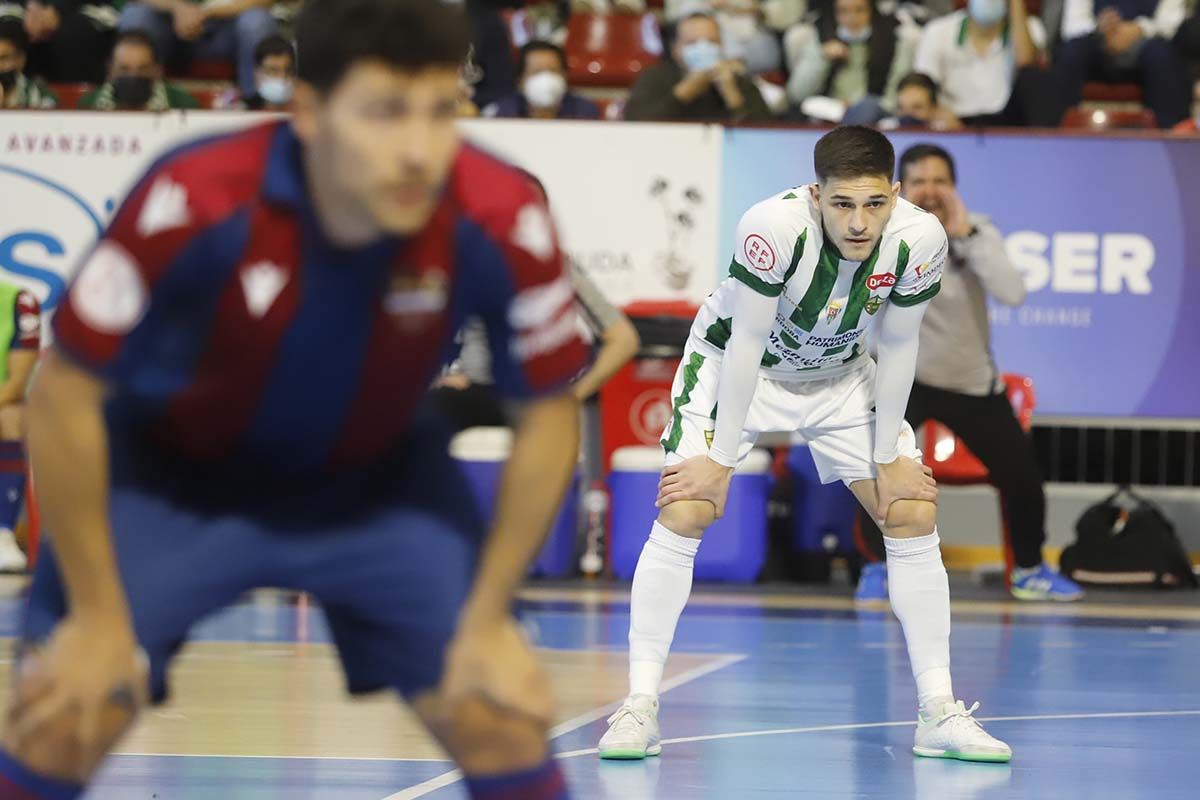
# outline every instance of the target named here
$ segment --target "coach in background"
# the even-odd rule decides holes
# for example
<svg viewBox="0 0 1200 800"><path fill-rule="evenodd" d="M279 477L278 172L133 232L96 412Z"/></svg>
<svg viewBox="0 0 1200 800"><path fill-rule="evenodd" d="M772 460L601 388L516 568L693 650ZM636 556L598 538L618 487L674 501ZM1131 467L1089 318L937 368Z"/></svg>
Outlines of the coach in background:
<svg viewBox="0 0 1200 800"><path fill-rule="evenodd" d="M922 323L916 377L905 417L914 428L932 418L946 424L981 461L999 492L1010 528L1014 569L1011 575L1011 592L1016 599L1071 601L1084 596L1078 585L1050 569L1041 558L1045 537L1045 493L1031 443L1015 417L991 351L987 296L1013 307L1021 304L1027 294L1020 274L1009 261L1000 231L984 216L968 212L957 192L954 160L944 149L932 144L916 144L903 153L898 166L902 197L939 217L949 239L950 255L939 295L933 299ZM867 564L855 596L859 601L887 600L882 534L867 515L860 514Z"/></svg>

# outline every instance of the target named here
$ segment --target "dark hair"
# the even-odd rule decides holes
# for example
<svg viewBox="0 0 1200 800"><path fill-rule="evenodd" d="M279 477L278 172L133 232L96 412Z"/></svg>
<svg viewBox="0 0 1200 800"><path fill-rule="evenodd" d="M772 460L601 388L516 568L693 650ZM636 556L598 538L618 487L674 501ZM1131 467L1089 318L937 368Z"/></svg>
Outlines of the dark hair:
<svg viewBox="0 0 1200 800"><path fill-rule="evenodd" d="M925 89L928 93L932 104L936 105L938 101L939 88L936 82L929 76L923 73L916 72L912 72L903 77L897 85L897 93L911 87L915 87Z"/></svg>
<svg viewBox="0 0 1200 800"><path fill-rule="evenodd" d="M21 54L25 54L28 52L29 42L28 37L23 27L18 20L17 24L0 24L0 40L9 42L16 51Z"/></svg>
<svg viewBox="0 0 1200 800"><path fill-rule="evenodd" d="M284 55L289 56L294 64L296 60L294 47L288 39L278 34L272 34L259 42L254 51L254 63L260 67L266 59L270 57Z"/></svg>
<svg viewBox="0 0 1200 800"><path fill-rule="evenodd" d="M937 145L929 143L920 143L907 148L903 153L900 159L898 173L899 179L903 181L906 168L912 164L927 158L939 158L945 162L949 170L951 181L956 184L957 180L955 163L951 155L944 149Z"/></svg>
<svg viewBox="0 0 1200 800"><path fill-rule="evenodd" d="M520 49L518 60L518 73L524 75L530 55L537 52L550 52L555 53L565 73L567 67L566 52L559 46L544 40L531 40Z"/></svg>
<svg viewBox="0 0 1200 800"><path fill-rule="evenodd" d="M306 0L296 25L296 46L298 57L298 77L322 92L327 92L337 85L351 68L362 61L381 61L396 69L418 71L431 67L460 68L466 57L471 35L462 9L438 0Z"/></svg>
<svg viewBox="0 0 1200 800"><path fill-rule="evenodd" d="M890 141L881 133L873 128L857 125L838 126L820 138L814 149L814 169L819 182L823 184L831 178L853 178L867 176L883 176L890 181L895 165L895 153Z"/></svg>
<svg viewBox="0 0 1200 800"><path fill-rule="evenodd" d="M160 63L160 55L153 39L149 33L141 29L127 29L118 33L113 45L113 52L119 46L123 44L130 44L144 46L150 51L153 59L156 64Z"/></svg>

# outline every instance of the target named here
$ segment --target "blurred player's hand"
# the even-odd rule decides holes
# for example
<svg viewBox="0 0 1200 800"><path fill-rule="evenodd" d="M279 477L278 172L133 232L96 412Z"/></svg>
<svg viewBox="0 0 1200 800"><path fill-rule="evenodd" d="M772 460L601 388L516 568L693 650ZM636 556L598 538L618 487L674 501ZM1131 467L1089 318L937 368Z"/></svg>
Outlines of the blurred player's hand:
<svg viewBox="0 0 1200 800"><path fill-rule="evenodd" d="M957 191L951 186L942 186L937 189L938 196L941 206L945 211L946 220L944 226L945 231L948 236L955 239L964 238L970 234L971 225L965 205Z"/></svg>
<svg viewBox="0 0 1200 800"><path fill-rule="evenodd" d="M731 478L735 471L702 455L686 459L663 470L660 480L656 507L661 508L678 501L691 500L707 500L714 505L717 519L723 517Z"/></svg>
<svg viewBox="0 0 1200 800"><path fill-rule="evenodd" d="M37 745L41 737L67 739L66 748L75 762L73 771L82 775L94 768L110 746L113 738L134 716L147 699L148 669L128 624L87 619L72 615L59 624L45 646L21 659L7 713L7 746L12 747L18 757Z"/></svg>
<svg viewBox="0 0 1200 800"><path fill-rule="evenodd" d="M207 17L207 12L201 5L181 4L176 6L173 12L173 26L175 34L184 41L193 41L201 37L204 31L204 27Z"/></svg>
<svg viewBox="0 0 1200 800"><path fill-rule="evenodd" d="M482 696L499 707L532 718L548 725L553 721L555 703L548 679L517 622L507 613L490 622L463 622L448 649L440 693L444 713L449 714L464 700L472 696Z"/></svg>
<svg viewBox="0 0 1200 800"><path fill-rule="evenodd" d="M922 500L936 502L938 492L936 483L933 478L931 468L913 459L902 456L889 464L877 464L876 486L878 497L878 503L875 512L876 521L882 526L885 522L890 505L897 500Z"/></svg>

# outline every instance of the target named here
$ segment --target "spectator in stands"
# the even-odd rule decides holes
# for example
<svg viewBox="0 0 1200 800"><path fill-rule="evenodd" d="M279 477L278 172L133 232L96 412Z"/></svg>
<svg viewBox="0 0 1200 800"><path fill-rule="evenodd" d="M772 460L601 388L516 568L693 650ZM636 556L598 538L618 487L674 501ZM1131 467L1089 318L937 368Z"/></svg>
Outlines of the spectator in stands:
<svg viewBox="0 0 1200 800"><path fill-rule="evenodd" d="M1050 75L1041 67L1046 44L1045 31L1040 19L1028 17L1024 0L969 0L967 8L931 21L924 29L915 54L914 69L931 77L941 88L943 102L964 124L987 126L1028 125L1042 127L1058 127L1063 112Z"/></svg>
<svg viewBox="0 0 1200 800"><path fill-rule="evenodd" d="M1084 84L1088 81L1118 82L1135 81L1141 85L1145 105L1153 112L1159 128L1171 127L1188 116L1189 82L1183 61L1171 42L1184 18L1184 0L1045 0L1043 15L1047 30L1058 42L1054 60L1059 89L1068 108L1081 102Z"/></svg>
<svg viewBox="0 0 1200 800"><path fill-rule="evenodd" d="M255 93L247 98L234 89L218 98L215 104L215 108L278 112L291 111L296 69L295 51L292 43L281 35L275 34L264 39L255 49Z"/></svg>
<svg viewBox="0 0 1200 800"><path fill-rule="evenodd" d="M822 13L815 25L801 25L788 32L787 50L798 54L798 60L793 64L787 88L789 96L807 114L831 121L852 124L873 124L895 108L896 92L900 79L911 71L916 36L893 15L881 13L874 5L874 0L835 0L832 13ZM827 100L805 103L809 98L830 98L835 104Z"/></svg>
<svg viewBox="0 0 1200 800"><path fill-rule="evenodd" d="M28 78L24 73L27 56L27 38L19 26L0 26L0 109L45 109L58 107L58 99L50 89L41 81Z"/></svg>
<svg viewBox="0 0 1200 800"><path fill-rule="evenodd" d="M162 111L173 109L190 109L200 107L195 98L184 90L163 81L163 68L152 39L145 32L130 30L119 33L113 51L107 82L80 98L79 109Z"/></svg>
<svg viewBox="0 0 1200 800"><path fill-rule="evenodd" d="M277 25L269 10L273 0L142 0L126 4L120 16L119 31L138 30L148 32L164 62L175 63L180 59L186 63L192 58L229 60L236 65L237 85L245 97L255 94L255 49L262 40L277 32Z"/></svg>
<svg viewBox="0 0 1200 800"><path fill-rule="evenodd" d="M584 97L569 91L567 81L567 65L565 53L561 47L546 41L534 40L521 47L519 59L520 91L501 99L483 110L484 116L506 118L569 119L597 119L601 116L597 105Z"/></svg>
<svg viewBox="0 0 1200 800"><path fill-rule="evenodd" d="M925 74L914 72L904 77L898 84L895 116L881 121L879 127L885 129L891 129L899 127L920 128L928 128L934 130L957 130L962 128L962 122L950 111L939 103L939 90L935 81Z"/></svg>
<svg viewBox="0 0 1200 800"><path fill-rule="evenodd" d="M471 74L470 79L474 94L473 101L478 108L484 108L516 91L516 78L511 52L512 46L509 31L497 10L486 0L465 0L467 13L471 23L473 40L468 58Z"/></svg>
<svg viewBox="0 0 1200 800"><path fill-rule="evenodd" d="M1172 129L1174 133L1191 134L1197 134L1200 130L1200 81L1197 81L1193 87L1192 116L1176 125Z"/></svg>
<svg viewBox="0 0 1200 800"><path fill-rule="evenodd" d="M1008 306L1021 305L1027 293L1021 275L1008 259L1002 234L985 216L968 212L956 189L956 168L950 155L937 145L916 144L902 154L898 169L903 197L939 217L949 240L949 254L938 295L931 300L921 328L917 368L906 417L914 429L932 417L950 428L985 466L999 493L1011 534L1013 570L1010 576L1012 595L1023 600L1076 600L1083 596L1078 585L1051 570L1041 559L1045 537L1045 494L1032 445L1015 416L990 350L988 296ZM869 515L859 514L870 563L863 573L856 598L862 600L886 600L886 567L880 562L884 540Z"/></svg>
<svg viewBox="0 0 1200 800"><path fill-rule="evenodd" d="M23 0L0 3L0 28L10 22L24 29L29 41L26 73L50 82L81 82L96 83L103 80L105 61L110 50L117 16L111 2L99 0Z"/></svg>
<svg viewBox="0 0 1200 800"><path fill-rule="evenodd" d="M625 110L627 120L664 120L725 122L761 122L769 120L771 115L759 91L740 63L726 58L723 51L720 29L713 16L697 12L677 22L671 56L643 71L632 88Z"/></svg>
<svg viewBox="0 0 1200 800"><path fill-rule="evenodd" d="M766 26L764 11L765 0L666 0L664 7L666 22L673 23L695 13L711 14L719 26L726 56L731 59L741 61L752 75L777 70L781 67L781 50L779 40L775 33Z"/></svg>

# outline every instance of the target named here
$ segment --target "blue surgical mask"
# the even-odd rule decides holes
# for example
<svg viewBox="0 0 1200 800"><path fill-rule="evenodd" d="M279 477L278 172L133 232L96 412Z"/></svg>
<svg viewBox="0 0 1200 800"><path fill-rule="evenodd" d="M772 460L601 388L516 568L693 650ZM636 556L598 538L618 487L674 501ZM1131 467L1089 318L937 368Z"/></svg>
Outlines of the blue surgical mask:
<svg viewBox="0 0 1200 800"><path fill-rule="evenodd" d="M291 80L283 78L270 77L261 79L258 83L257 90L260 97L268 103L275 105L286 105L292 100L294 86Z"/></svg>
<svg viewBox="0 0 1200 800"><path fill-rule="evenodd" d="M990 26L1000 22L1005 18L1008 12L1008 2L1004 0L968 0L968 13L971 19L981 25Z"/></svg>
<svg viewBox="0 0 1200 800"><path fill-rule="evenodd" d="M702 39L693 42L683 47L681 53L682 59L689 72L705 72L714 68L720 63L722 55L721 45L710 40Z"/></svg>
<svg viewBox="0 0 1200 800"><path fill-rule="evenodd" d="M858 44L867 42L870 38L872 34L872 29L869 25L856 32L852 32L843 26L839 25L837 29L837 35L838 39L847 44Z"/></svg>

